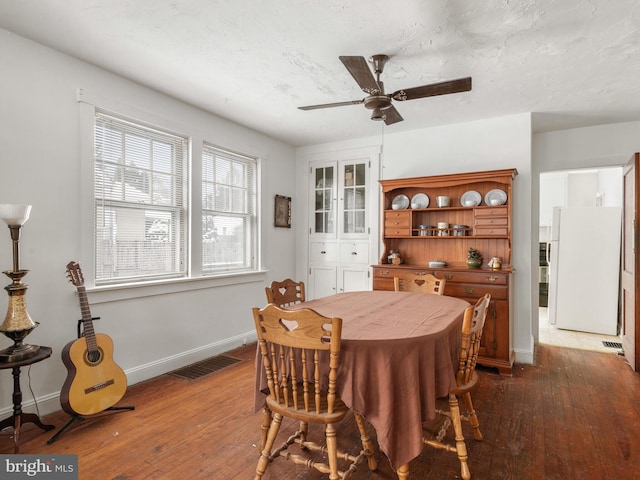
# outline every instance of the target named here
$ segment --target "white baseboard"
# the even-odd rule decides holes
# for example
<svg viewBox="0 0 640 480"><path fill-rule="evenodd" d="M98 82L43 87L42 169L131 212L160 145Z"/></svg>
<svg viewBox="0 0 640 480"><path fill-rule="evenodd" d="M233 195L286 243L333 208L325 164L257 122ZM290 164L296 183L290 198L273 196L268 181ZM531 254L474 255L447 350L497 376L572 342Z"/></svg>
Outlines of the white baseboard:
<svg viewBox="0 0 640 480"><path fill-rule="evenodd" d="M252 331L232 337L201 347L126 370L127 380L129 386L139 383L191 364L229 351L242 346L247 343L257 342L256 332ZM22 401L22 409L24 413L35 413L42 417L61 410L60 399L60 391L37 397L37 408L34 399ZM0 418L12 415L13 411L12 407L0 409ZM63 425L55 425L59 428Z"/></svg>
<svg viewBox="0 0 640 480"><path fill-rule="evenodd" d="M515 356L515 362L525 364L529 364L533 365L535 360L533 351L518 350L516 349L514 350Z"/></svg>

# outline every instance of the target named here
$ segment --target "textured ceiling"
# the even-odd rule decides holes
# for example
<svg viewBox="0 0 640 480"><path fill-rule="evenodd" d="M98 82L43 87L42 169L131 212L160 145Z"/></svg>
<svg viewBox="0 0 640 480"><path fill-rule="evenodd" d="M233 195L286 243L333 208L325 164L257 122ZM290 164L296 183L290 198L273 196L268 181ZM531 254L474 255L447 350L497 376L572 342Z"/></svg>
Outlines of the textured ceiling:
<svg viewBox="0 0 640 480"><path fill-rule="evenodd" d="M297 146L379 134L383 127L387 133L534 111L534 129L542 131L640 119L640 94L637 75L640 70L640 3L636 0L411 0L401 1L359 0L0 0L0 27L49 46L224 117ZM299 106L361 99L365 97L338 58L342 54L368 57L381 52L391 56L382 76L388 91L463 77L473 76L472 92L394 103L405 121L389 126L369 120L370 113L362 104L312 111L297 110Z"/></svg>

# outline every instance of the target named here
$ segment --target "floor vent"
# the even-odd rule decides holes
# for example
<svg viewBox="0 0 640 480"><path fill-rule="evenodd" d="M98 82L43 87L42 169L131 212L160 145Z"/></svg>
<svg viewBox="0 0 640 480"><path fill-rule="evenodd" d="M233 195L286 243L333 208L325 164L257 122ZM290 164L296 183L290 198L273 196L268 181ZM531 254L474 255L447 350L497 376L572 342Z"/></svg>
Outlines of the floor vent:
<svg viewBox="0 0 640 480"><path fill-rule="evenodd" d="M177 377L189 380L194 380L235 364L242 360L224 355L223 355L212 357L204 360L170 372L169 374Z"/></svg>
<svg viewBox="0 0 640 480"><path fill-rule="evenodd" d="M622 349L622 344L618 342L602 341L604 342L602 342L605 347L618 349Z"/></svg>

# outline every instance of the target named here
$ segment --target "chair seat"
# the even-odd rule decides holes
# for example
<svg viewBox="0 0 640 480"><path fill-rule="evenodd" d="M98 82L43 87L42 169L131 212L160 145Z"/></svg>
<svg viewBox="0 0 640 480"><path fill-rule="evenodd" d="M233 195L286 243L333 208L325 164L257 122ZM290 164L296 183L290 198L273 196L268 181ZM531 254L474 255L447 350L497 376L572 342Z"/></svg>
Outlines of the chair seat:
<svg viewBox="0 0 640 480"><path fill-rule="evenodd" d="M309 394L310 400L309 412L305 410L304 405L303 391L299 390L297 396L297 400L299 408L294 407L293 402L288 406L283 403L278 403L271 397L267 397L266 404L273 413L279 413L284 416L308 423L321 424L335 423L342 420L349 411L348 407L336 396L333 413L327 413L326 391L323 396L322 394L320 411L325 413L316 414L313 394Z"/></svg>
<svg viewBox="0 0 640 480"><path fill-rule="evenodd" d="M478 380L478 374L474 371L469 381L464 384L460 385L453 389L449 392L456 395L460 395L469 392L477 384Z"/></svg>

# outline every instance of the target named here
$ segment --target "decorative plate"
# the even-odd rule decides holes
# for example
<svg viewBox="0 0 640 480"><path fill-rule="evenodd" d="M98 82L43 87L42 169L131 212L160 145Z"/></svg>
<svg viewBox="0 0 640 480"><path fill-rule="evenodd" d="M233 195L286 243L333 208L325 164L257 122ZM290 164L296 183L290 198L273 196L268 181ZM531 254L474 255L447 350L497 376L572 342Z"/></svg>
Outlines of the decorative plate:
<svg viewBox="0 0 640 480"><path fill-rule="evenodd" d="M507 193L500 189L493 189L486 194L484 199L487 206L492 206L492 200L497 200L499 201L498 205L502 205L506 203L507 199Z"/></svg>
<svg viewBox="0 0 640 480"><path fill-rule="evenodd" d="M395 196L392 202L392 209L397 210L402 209L406 209L408 208L410 203L409 199L406 195L402 194Z"/></svg>
<svg viewBox="0 0 640 480"><path fill-rule="evenodd" d="M474 201L475 205L479 205L482 201L482 197L480 193L476 191L472 190L466 192L460 197L460 202L462 206L466 206L465 202L468 201Z"/></svg>
<svg viewBox="0 0 640 480"><path fill-rule="evenodd" d="M428 207L429 203L429 198L426 194L422 193L421 193L414 195L411 200L411 207L415 209L423 209Z"/></svg>

